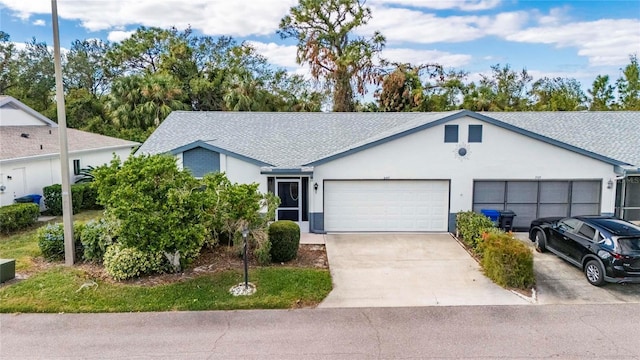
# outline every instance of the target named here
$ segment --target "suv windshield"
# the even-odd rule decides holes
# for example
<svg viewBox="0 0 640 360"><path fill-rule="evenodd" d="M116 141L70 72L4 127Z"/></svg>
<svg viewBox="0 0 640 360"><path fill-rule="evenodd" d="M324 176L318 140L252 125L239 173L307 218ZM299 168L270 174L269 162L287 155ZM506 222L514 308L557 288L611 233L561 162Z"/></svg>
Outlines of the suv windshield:
<svg viewBox="0 0 640 360"><path fill-rule="evenodd" d="M620 247L621 253L624 254L640 253L640 237L634 237L632 238L620 238L618 239L618 243Z"/></svg>

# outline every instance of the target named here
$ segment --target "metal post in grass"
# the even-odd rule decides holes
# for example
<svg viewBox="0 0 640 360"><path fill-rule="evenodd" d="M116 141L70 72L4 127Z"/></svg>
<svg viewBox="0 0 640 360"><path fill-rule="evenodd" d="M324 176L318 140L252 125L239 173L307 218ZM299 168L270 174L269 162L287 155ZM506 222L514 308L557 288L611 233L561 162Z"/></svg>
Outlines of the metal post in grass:
<svg viewBox="0 0 640 360"><path fill-rule="evenodd" d="M63 220L64 234L65 261L65 265L70 266L74 265L75 259L75 250L73 229L72 198L70 183L68 152L67 131L63 84L58 21L57 4L56 0L51 0L52 14L53 37L54 49L54 59L56 94L56 100L58 120L58 126L60 149L61 179L61 189Z"/></svg>
<svg viewBox="0 0 640 360"><path fill-rule="evenodd" d="M248 289L249 286L248 281L248 251L247 246L248 248L247 238L249 231L247 227L245 226L242 231L243 243L243 250L244 272L244 281L245 289Z"/></svg>

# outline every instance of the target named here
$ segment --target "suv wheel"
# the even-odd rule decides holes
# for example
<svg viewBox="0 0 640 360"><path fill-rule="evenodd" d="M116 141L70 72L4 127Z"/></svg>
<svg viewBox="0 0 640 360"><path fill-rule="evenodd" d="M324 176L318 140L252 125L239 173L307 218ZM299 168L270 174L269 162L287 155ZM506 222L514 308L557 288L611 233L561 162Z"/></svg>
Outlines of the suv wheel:
<svg viewBox="0 0 640 360"><path fill-rule="evenodd" d="M537 230L535 233L535 247L537 251L541 253L546 251L546 237L545 233L541 230Z"/></svg>
<svg viewBox="0 0 640 360"><path fill-rule="evenodd" d="M588 282L595 286L600 286L604 284L604 270L599 262L595 260L589 260L584 268L584 272Z"/></svg>

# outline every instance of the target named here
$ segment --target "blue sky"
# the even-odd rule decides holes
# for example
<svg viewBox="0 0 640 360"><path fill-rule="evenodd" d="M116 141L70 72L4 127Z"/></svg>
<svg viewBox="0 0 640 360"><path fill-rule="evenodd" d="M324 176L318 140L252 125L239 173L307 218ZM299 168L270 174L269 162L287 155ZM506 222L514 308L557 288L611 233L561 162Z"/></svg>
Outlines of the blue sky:
<svg viewBox="0 0 640 360"><path fill-rule="evenodd" d="M620 68L629 63L629 54L640 54L640 0L525 1L521 0L368 0L366 4L372 8L373 16L368 25L358 30L359 35L368 36L378 29L388 40L382 56L392 61L418 63L439 63L445 67L469 71L469 80L478 80L481 74L488 74L492 64L510 64L515 70L525 68L535 77L572 77L581 81L586 91L597 74L609 75L614 82L620 75ZM279 21L297 1L293 0L252 0L243 2L232 0L58 0L62 47L69 47L74 39L98 38L113 41L121 41L140 25L183 28L189 25L198 33L215 36L230 35L240 41L251 41L255 48L275 65L303 74L307 71L295 63L295 44L291 41L282 41L276 33ZM52 45L50 0L0 0L0 28L11 35L12 42L23 43L35 37Z"/></svg>

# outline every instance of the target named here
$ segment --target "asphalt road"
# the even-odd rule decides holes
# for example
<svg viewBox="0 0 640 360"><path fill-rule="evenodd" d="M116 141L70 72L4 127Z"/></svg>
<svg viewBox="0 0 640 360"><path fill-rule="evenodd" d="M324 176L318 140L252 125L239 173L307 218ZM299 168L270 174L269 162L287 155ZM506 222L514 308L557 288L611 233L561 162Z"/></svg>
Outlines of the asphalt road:
<svg viewBox="0 0 640 360"><path fill-rule="evenodd" d="M522 359L550 358L567 359L640 359L640 304L617 304L613 305L468 306L447 307L308 309L289 310L99 314L0 314L0 359L316 359L493 359L497 358Z"/></svg>

